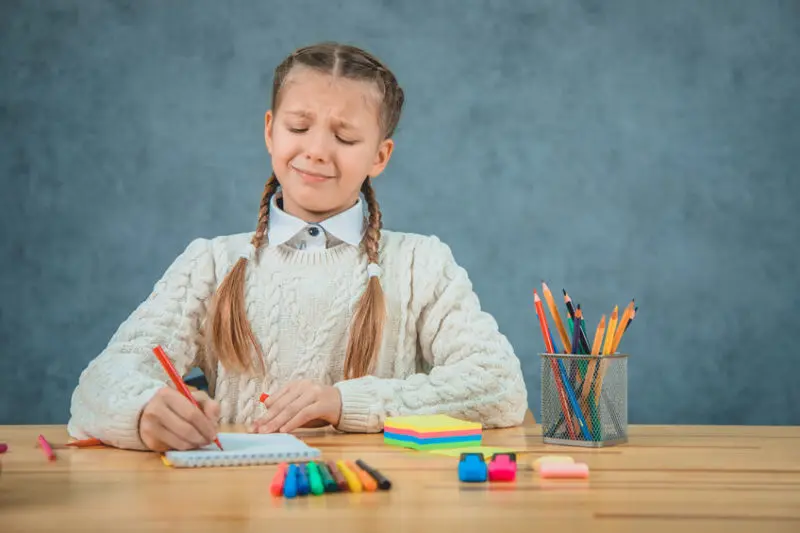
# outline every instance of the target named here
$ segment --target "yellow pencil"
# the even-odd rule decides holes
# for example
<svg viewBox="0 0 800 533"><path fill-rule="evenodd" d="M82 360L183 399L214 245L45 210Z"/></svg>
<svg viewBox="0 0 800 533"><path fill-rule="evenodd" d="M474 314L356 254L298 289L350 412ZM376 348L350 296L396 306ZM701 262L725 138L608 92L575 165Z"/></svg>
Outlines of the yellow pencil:
<svg viewBox="0 0 800 533"><path fill-rule="evenodd" d="M550 312L553 317L555 324L563 345L565 347L566 353L571 353L572 351L568 333L562 321L552 294L547 285L543 280L542 285L543 294Z"/></svg>
<svg viewBox="0 0 800 533"><path fill-rule="evenodd" d="M615 334L618 321L618 306L615 306L610 318L607 330L605 336L605 341L603 349L603 355L608 355L612 353L613 343L613 339Z"/></svg>
<svg viewBox="0 0 800 533"><path fill-rule="evenodd" d="M615 333L611 352L615 354L621 341L621 340L631 316L635 303L633 299L625 309L622 317L619 321L618 326Z"/></svg>
<svg viewBox="0 0 800 533"><path fill-rule="evenodd" d="M605 356L613 354L613 338L616 331L619 311L618 310L618 306L615 306L610 318L608 327L605 336L605 341L602 355ZM600 363L597 382L594 391L596 405L599 401L599 397L601 392L605 372L607 365Z"/></svg>
<svg viewBox="0 0 800 533"><path fill-rule="evenodd" d="M591 392L591 386L597 366L597 358L592 358L589 362L580 395L582 399L581 402L586 404ZM591 354L595 356L599 354L605 328L606 317L603 314L596 330L591 350ZM593 424L592 422L593 416L589 416L587 421L592 432L593 430Z"/></svg>

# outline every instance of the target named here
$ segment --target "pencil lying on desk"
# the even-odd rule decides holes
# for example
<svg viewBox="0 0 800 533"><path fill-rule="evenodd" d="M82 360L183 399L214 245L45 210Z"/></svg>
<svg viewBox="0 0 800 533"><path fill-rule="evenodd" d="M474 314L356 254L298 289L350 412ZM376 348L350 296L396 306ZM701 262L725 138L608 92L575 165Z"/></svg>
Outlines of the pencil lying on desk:
<svg viewBox="0 0 800 533"><path fill-rule="evenodd" d="M179 392L190 401L199 409L202 411L202 409L191 393L186 385L178 374L177 371L161 346L160 345L153 348L153 352L176 387ZM219 448L219 449L224 451L218 438L215 436L214 441Z"/></svg>

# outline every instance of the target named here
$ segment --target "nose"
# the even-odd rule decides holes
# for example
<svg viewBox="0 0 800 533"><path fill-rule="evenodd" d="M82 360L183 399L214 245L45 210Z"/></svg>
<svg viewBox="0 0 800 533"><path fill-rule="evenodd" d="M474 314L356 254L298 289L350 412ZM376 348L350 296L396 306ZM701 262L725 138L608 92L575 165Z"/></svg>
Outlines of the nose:
<svg viewBox="0 0 800 533"><path fill-rule="evenodd" d="M306 137L307 143L305 147L305 155L306 159L314 163L323 163L328 162L331 156L332 144L330 136L320 128L307 132L309 133Z"/></svg>

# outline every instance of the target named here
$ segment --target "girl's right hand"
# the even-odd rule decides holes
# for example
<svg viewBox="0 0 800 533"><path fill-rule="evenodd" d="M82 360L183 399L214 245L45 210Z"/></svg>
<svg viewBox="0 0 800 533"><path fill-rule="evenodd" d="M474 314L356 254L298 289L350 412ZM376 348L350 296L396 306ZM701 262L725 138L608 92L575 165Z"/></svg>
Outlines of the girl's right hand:
<svg viewBox="0 0 800 533"><path fill-rule="evenodd" d="M159 452L170 450L186 450L195 449L210 444L217 435L217 422L220 411L219 404L202 391L194 391L193 395L203 412L174 388L164 387L158 391L143 409L139 422L139 435L146 446L151 450Z"/></svg>

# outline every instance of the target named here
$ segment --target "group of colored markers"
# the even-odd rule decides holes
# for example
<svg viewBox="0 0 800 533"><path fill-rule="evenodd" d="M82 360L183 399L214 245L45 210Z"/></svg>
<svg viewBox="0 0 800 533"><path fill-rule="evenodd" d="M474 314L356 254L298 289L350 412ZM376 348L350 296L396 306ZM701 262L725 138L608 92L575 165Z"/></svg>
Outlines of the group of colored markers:
<svg viewBox="0 0 800 533"><path fill-rule="evenodd" d="M292 498L309 494L316 495L335 492L352 492L356 493L364 491L371 492L378 490L389 490L392 483L378 471L368 465L363 460L359 459L354 462L346 460L330 461L314 461L303 463L280 463L271 484L270 489L271 494L277 497L282 495L287 498Z"/></svg>

